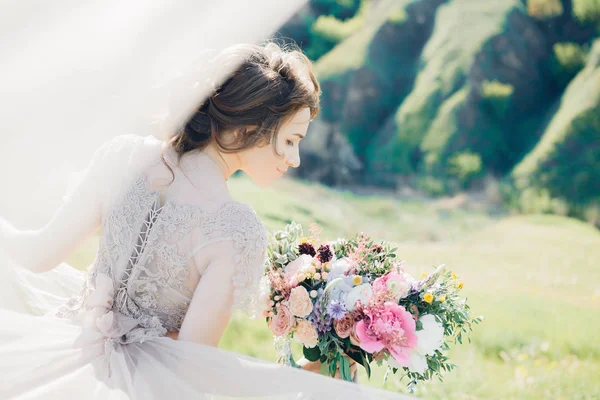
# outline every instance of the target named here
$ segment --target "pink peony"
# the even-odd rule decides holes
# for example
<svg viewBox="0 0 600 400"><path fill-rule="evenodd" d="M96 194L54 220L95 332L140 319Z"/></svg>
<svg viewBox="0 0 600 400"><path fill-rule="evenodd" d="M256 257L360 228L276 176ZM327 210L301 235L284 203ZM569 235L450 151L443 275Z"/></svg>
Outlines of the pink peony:
<svg viewBox="0 0 600 400"><path fill-rule="evenodd" d="M287 306L281 303L277 307L277 314L275 314L269 322L269 327L273 333L277 336L281 336L286 335L291 331L295 324L295 318L289 310Z"/></svg>
<svg viewBox="0 0 600 400"><path fill-rule="evenodd" d="M406 366L410 365L410 356L412 349L416 347L419 342L415 333L416 329L416 324L411 315L404 307L400 306L393 302L386 302L378 306L364 309L365 318L357 323L356 328L356 332L362 349L370 353L374 353L382 350L386 348L399 365Z"/></svg>

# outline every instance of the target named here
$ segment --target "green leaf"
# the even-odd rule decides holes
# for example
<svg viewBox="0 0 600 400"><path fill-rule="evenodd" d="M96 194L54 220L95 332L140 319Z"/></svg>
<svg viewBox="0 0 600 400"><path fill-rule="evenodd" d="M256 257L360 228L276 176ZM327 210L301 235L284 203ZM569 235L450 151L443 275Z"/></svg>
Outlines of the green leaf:
<svg viewBox="0 0 600 400"><path fill-rule="evenodd" d="M305 358L312 362L318 361L321 355L318 345L312 348L308 348L303 346L303 354Z"/></svg>
<svg viewBox="0 0 600 400"><path fill-rule="evenodd" d="M333 377L334 377L336 372L338 360L340 356L339 357L339 353L332 361L329 366L329 375Z"/></svg>
<svg viewBox="0 0 600 400"><path fill-rule="evenodd" d="M351 375L349 358L342 356L340 359L340 374L342 379L347 381L351 381L352 380Z"/></svg>
<svg viewBox="0 0 600 400"><path fill-rule="evenodd" d="M320 373L323 375L328 375L329 369L329 364L326 362L322 362L320 369Z"/></svg>
<svg viewBox="0 0 600 400"><path fill-rule="evenodd" d="M365 356L364 352L361 351L362 363L361 363L365 368L368 378L369 380L371 376L371 370L370 365L368 361Z"/></svg>

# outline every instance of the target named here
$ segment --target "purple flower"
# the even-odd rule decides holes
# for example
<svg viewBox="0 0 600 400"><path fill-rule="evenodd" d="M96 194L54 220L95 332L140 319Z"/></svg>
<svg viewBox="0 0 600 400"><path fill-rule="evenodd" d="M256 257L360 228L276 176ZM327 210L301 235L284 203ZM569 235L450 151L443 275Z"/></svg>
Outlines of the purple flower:
<svg viewBox="0 0 600 400"><path fill-rule="evenodd" d="M336 320L340 319L345 315L347 310L346 309L344 304L339 301L335 300L333 300L328 304L327 309L327 313Z"/></svg>
<svg viewBox="0 0 600 400"><path fill-rule="evenodd" d="M332 326L332 321L331 317L323 308L322 302L318 298L313 309L313 311L309 317L308 320L317 331L320 336L327 332L331 330Z"/></svg>

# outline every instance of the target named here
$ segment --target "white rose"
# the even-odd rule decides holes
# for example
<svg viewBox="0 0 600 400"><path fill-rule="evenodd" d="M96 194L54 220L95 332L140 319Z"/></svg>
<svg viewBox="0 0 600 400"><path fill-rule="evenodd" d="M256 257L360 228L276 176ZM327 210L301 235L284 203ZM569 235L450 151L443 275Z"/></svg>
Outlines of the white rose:
<svg viewBox="0 0 600 400"><path fill-rule="evenodd" d="M422 315L419 319L422 325L423 329L415 332L418 339L418 343L417 347L425 354L432 355L444 344L444 329L442 324L436 320L433 315Z"/></svg>
<svg viewBox="0 0 600 400"><path fill-rule="evenodd" d="M318 341L318 335L314 327L307 320L303 319L297 319L297 325L296 330L293 338L308 348L312 348L316 346Z"/></svg>
<svg viewBox="0 0 600 400"><path fill-rule="evenodd" d="M297 286L291 290L289 300L289 308L292 314L299 317L304 317L310 314L313 309L313 305L308 293L305 287L301 286Z"/></svg>
<svg viewBox="0 0 600 400"><path fill-rule="evenodd" d="M422 325L423 329L415 332L418 340L417 346L410 355L411 363L408 368L412 372L416 372L423 374L427 368L426 355L434 355L435 351L442 347L444 340L444 329L442 324L436 320L433 315L422 315L419 319Z"/></svg>
<svg viewBox="0 0 600 400"><path fill-rule="evenodd" d="M359 299L363 305L367 305L370 297L372 296L372 289L370 284L366 283L355 287L346 294L345 306L347 311L354 311L356 308L356 303Z"/></svg>

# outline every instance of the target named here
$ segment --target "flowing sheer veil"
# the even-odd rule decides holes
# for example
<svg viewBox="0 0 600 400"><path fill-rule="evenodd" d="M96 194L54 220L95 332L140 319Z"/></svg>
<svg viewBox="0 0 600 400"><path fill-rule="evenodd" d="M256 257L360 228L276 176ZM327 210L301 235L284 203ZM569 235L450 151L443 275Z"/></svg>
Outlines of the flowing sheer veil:
<svg viewBox="0 0 600 400"><path fill-rule="evenodd" d="M0 16L0 166L4 191L0 197L0 213L22 228L37 227L46 222L59 205L74 172L83 168L99 145L112 137L126 133L165 137L177 127L224 76L236 67L236 51L220 59L222 49L239 42L259 42L268 37L304 4L306 0L64 0L52 2L39 0L2 0ZM128 353L120 356L115 375L124 379L115 386L126 388L144 398L198 398L197 393L222 393L224 399L248 393L254 398L285 399L306 398L305 388L310 388L312 398L334 398L397 399L403 396L324 377L320 375L254 359L219 349L163 338L130 345ZM50 318L35 322L22 313L4 313L11 322L1 321L4 336L33 331L22 340L32 358L32 350L50 343L40 341L35 332L52 332L56 355L48 354L47 365L53 365L49 375L42 378L57 382L43 386L48 391L43 398L65 398L59 383L72 385L69 391L74 397L95 390L96 398L122 398L122 392L104 392L86 364L74 359L73 343L63 339L77 334L79 328ZM52 294L71 293L82 278L65 270L60 281L42 283ZM98 337L81 337L81 356L98 350ZM19 379L6 360L2 366L3 380ZM21 365L26 362L4 345L4 351ZM10 290L9 278L0 276L1 290ZM131 370L142 380L129 381ZM44 308L42 301L53 301L50 295L38 302ZM3 292L8 296L17 299L18 294ZM181 365L195 367L181 371ZM79 368L67 374L67 368ZM44 279L31 274L30 279ZM73 354L66 358L57 354ZM132 359L139 363L132 368Z"/></svg>
<svg viewBox="0 0 600 400"><path fill-rule="evenodd" d="M5 187L12 188L0 197L0 213L13 217L16 222L35 225L47 219L57 207L68 184L66 177L85 166L94 150L106 140L123 133L148 134L163 138L179 124L222 77L235 68L235 57L230 56L225 60L214 57L224 48L239 42L259 42L268 37L304 4L306 0L177 0L132 0L128 1L102 0L67 0L56 2L33 0L5 0L0 3L0 50L3 59L0 68L0 166ZM31 194L23 199L23 192ZM41 205L40 197L47 200Z"/></svg>

